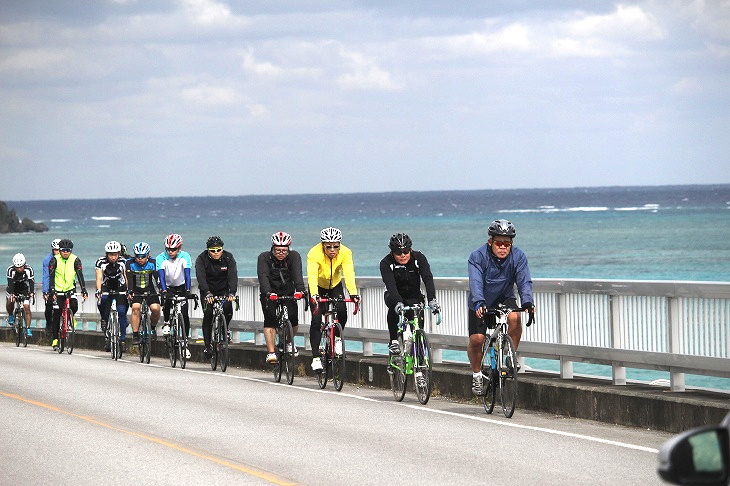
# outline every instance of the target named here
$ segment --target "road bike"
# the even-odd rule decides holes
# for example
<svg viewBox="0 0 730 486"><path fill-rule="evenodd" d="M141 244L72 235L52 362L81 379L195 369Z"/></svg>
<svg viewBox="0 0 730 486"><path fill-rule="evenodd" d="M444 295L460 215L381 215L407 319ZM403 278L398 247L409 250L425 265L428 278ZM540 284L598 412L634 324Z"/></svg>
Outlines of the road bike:
<svg viewBox="0 0 730 486"><path fill-rule="evenodd" d="M482 346L483 356L481 366L481 371L485 382L484 387L483 403L486 413L491 414L494 408L496 401L497 390L499 390L500 401L505 417L511 418L515 410L518 392L518 380L517 373L519 369L515 347L512 339L508 334L508 326L507 319L510 313L527 311L532 307L524 306L520 308L511 308L501 304L493 309L484 309L484 314L496 315L496 324L491 335L486 337ZM530 312L528 327L534 322L534 312Z"/></svg>
<svg viewBox="0 0 730 486"><path fill-rule="evenodd" d="M323 369L316 373L319 386L322 390L326 387L327 381L331 376L335 389L339 392L342 388L345 376L345 365L346 359L345 342L343 338L343 329L336 316L336 304L344 302L356 304L352 315L358 314L360 303L350 298L338 297L320 297L314 305L325 302L326 306L323 316L321 329L322 333L319 349Z"/></svg>
<svg viewBox="0 0 730 486"><path fill-rule="evenodd" d="M414 375L414 389L420 403L425 405L429 400L432 390L432 367L431 348L426 334L422 327L424 311L433 311L432 307L420 303L402 307L399 313L398 334L399 345L401 353L390 356L388 372L394 397L397 401L402 401L405 395L407 387L407 375ZM411 310L413 314L413 319L407 319L405 314ZM441 313L437 312L437 325L441 324Z"/></svg>
<svg viewBox="0 0 730 486"><path fill-rule="evenodd" d="M61 314L59 332L59 341L57 351L60 355L65 349L68 354L72 354L74 348L75 328L75 321L70 302L75 293L72 289L71 291L61 292L56 292L56 295L63 297L63 304L59 311Z"/></svg>
<svg viewBox="0 0 730 486"><path fill-rule="evenodd" d="M35 299L34 295L18 294L13 294L14 308L12 313L14 321L13 328L15 335L15 344L18 348L22 343L23 347L27 347L27 344L29 325L26 321L26 313L24 303L32 298L32 303L35 304Z"/></svg>
<svg viewBox="0 0 730 486"><path fill-rule="evenodd" d="M139 294L142 298L140 313L140 323L138 328L139 336L139 341L138 348L140 363L150 364L152 343L152 333L150 321L150 310L148 302L148 298L160 295L158 294Z"/></svg>
<svg viewBox="0 0 730 486"><path fill-rule="evenodd" d="M175 368L178 360L182 369L186 367L188 347L188 343L182 311L182 305L186 305L188 299L193 299L195 302L195 310L198 306L198 295L185 296L173 295L166 298L173 303L170 313L170 333L166 338L166 342L168 349L171 367Z"/></svg>
<svg viewBox="0 0 730 486"><path fill-rule="evenodd" d="M227 370L229 359L229 344L231 340L228 324L224 314L223 307L224 303L229 299L225 296L216 296L213 302L212 327L212 332L211 341L212 351L210 359L211 369L215 371L219 362L222 373ZM236 312L239 308L239 297L235 296Z"/></svg>
<svg viewBox="0 0 730 486"><path fill-rule="evenodd" d="M281 382L282 371L286 374L287 382L290 386L293 383L295 371L295 358L297 353L294 341L293 327L289 319L288 302L296 301L303 298L303 293L299 292L295 292L294 296L278 296L273 294L268 297L270 301L277 302L276 317L275 351L277 358L277 362L273 364L274 378L276 382ZM308 309L308 299L305 299L305 313Z"/></svg>
<svg viewBox="0 0 730 486"><path fill-rule="evenodd" d="M111 358L117 360L121 358L123 353L123 343L121 339L121 331L119 319L119 314L117 308L117 297L126 297L126 291L113 291L102 292L101 295L111 299L106 338L110 344Z"/></svg>

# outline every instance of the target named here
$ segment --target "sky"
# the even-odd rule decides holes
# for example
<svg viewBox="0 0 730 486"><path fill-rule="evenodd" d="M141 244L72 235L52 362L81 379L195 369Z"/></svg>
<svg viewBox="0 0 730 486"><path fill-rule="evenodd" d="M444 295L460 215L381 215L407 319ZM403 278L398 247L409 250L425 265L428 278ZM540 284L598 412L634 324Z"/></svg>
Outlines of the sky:
<svg viewBox="0 0 730 486"><path fill-rule="evenodd" d="M730 0L573 1L569 0L353 1L95 0L3 0L0 9L0 200L323 193L730 183Z"/></svg>

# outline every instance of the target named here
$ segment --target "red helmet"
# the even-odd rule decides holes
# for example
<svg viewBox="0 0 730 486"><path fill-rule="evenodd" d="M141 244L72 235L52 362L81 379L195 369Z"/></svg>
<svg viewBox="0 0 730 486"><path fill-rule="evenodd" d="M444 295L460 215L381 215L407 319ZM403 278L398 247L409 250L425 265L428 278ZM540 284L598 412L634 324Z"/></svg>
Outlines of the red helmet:
<svg viewBox="0 0 730 486"><path fill-rule="evenodd" d="M171 234L165 238L165 248L175 249L181 247L183 242L182 236L178 234Z"/></svg>
<svg viewBox="0 0 730 486"><path fill-rule="evenodd" d="M292 236L285 232L280 231L273 234L271 238L273 246L290 246L292 242Z"/></svg>

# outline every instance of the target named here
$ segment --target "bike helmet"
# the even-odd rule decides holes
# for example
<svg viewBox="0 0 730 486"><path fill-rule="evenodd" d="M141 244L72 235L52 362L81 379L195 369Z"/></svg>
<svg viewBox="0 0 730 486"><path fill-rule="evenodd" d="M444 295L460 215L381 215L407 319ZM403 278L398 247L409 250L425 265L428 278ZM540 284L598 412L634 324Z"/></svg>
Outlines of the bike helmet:
<svg viewBox="0 0 730 486"><path fill-rule="evenodd" d="M150 245L145 242L138 242L138 243L134 245L133 250L135 255L139 256L140 255L145 256L149 254L150 250Z"/></svg>
<svg viewBox="0 0 730 486"><path fill-rule="evenodd" d="M178 234L171 234L165 238L165 248L175 249L181 247L183 242L183 237Z"/></svg>
<svg viewBox="0 0 730 486"><path fill-rule="evenodd" d="M280 231L273 234L271 238L272 244L274 246L290 246L292 242L292 238L291 235L285 232Z"/></svg>
<svg viewBox="0 0 730 486"><path fill-rule="evenodd" d="M12 260L14 266L16 267L20 267L25 265L26 261L25 257L22 253L19 253L15 254Z"/></svg>
<svg viewBox="0 0 730 486"><path fill-rule="evenodd" d="M64 248L73 249L73 243L71 240L67 239L61 239L58 244L59 245L59 249Z"/></svg>
<svg viewBox="0 0 730 486"><path fill-rule="evenodd" d="M60 239L54 239L51 244L51 248L54 249L58 250L60 247L59 248Z"/></svg>
<svg viewBox="0 0 730 486"><path fill-rule="evenodd" d="M391 236L389 243L389 249L394 250L408 248L412 248L412 240L407 234L403 233L399 233Z"/></svg>
<svg viewBox="0 0 730 486"><path fill-rule="evenodd" d="M121 245L119 242L115 241L109 241L105 246L105 252L108 253L120 253L121 251Z"/></svg>
<svg viewBox="0 0 730 486"><path fill-rule="evenodd" d="M224 243L222 239L218 236L212 236L207 240L206 247L208 248L212 248L223 247Z"/></svg>
<svg viewBox="0 0 730 486"><path fill-rule="evenodd" d="M322 242L340 242L342 238L342 232L337 228L332 227L328 227L321 230L320 237Z"/></svg>
<svg viewBox="0 0 730 486"><path fill-rule="evenodd" d="M516 230L513 224L509 221L502 219L496 220L491 223L488 230L488 233L490 237L499 235L514 238L516 234Z"/></svg>

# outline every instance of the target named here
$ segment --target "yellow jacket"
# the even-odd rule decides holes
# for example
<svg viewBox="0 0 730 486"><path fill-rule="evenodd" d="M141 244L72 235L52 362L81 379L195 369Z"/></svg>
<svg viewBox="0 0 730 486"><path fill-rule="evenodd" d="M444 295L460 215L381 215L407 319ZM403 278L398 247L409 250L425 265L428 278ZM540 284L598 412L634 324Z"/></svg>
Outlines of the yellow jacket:
<svg viewBox="0 0 730 486"><path fill-rule="evenodd" d="M318 294L318 286L327 289L331 289L341 282L344 273L345 285L349 294L353 295L357 294L357 288L355 282L354 266L352 256L352 251L344 245L340 244L339 254L334 259L330 259L325 253L321 244L318 244L311 248L307 255L307 277L309 290L311 295Z"/></svg>

